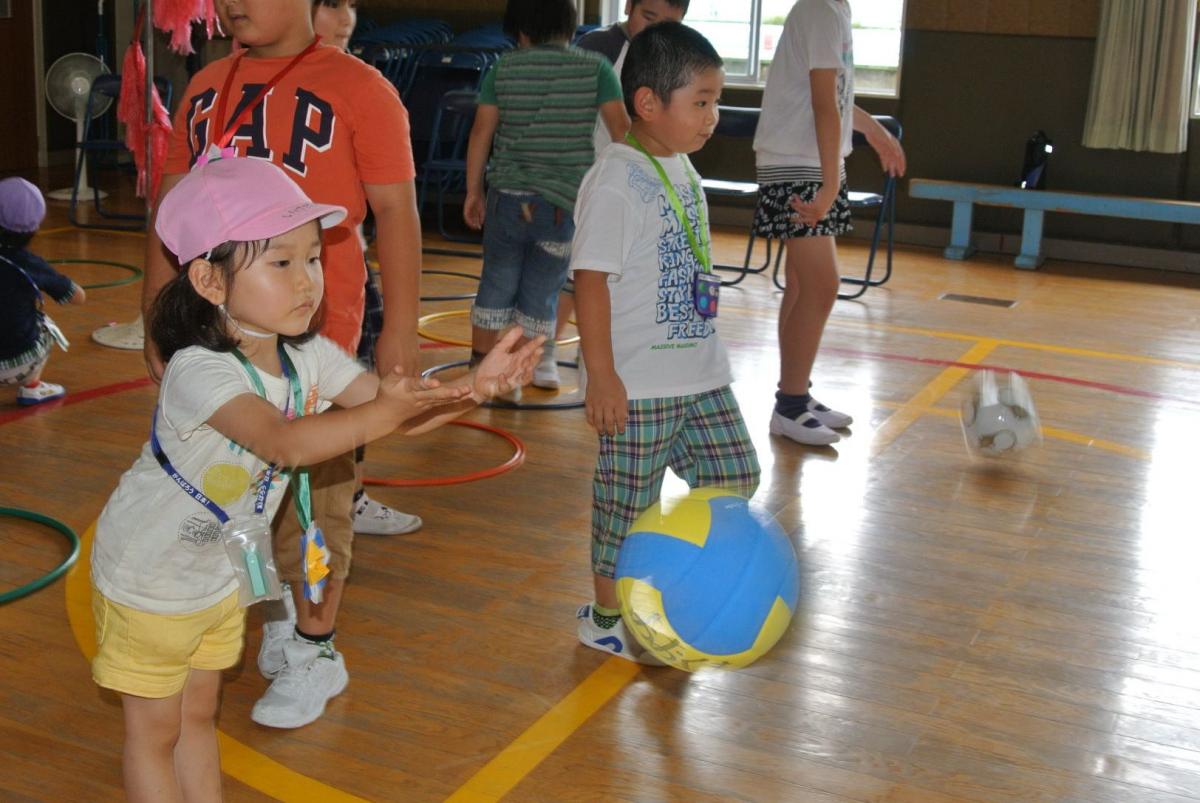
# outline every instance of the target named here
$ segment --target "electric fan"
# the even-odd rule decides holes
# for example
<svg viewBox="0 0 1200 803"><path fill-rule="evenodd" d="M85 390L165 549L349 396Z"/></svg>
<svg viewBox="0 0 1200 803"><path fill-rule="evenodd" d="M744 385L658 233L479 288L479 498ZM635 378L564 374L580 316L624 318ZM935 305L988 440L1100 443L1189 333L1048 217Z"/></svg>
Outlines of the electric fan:
<svg viewBox="0 0 1200 803"><path fill-rule="evenodd" d="M79 144L83 141L85 120L92 83L98 76L110 72L102 60L91 54L77 52L67 54L57 59L48 70L45 81L47 100L54 110L64 117L73 120L76 126L76 164L79 164L80 154ZM91 113L93 119L103 115L111 105L112 98L105 96L92 104ZM80 196L92 193L93 189L88 184L86 159L85 159L79 179L78 192ZM72 196L72 187L48 192L47 197L56 200L70 200ZM106 193L100 192L100 198L106 197Z"/></svg>

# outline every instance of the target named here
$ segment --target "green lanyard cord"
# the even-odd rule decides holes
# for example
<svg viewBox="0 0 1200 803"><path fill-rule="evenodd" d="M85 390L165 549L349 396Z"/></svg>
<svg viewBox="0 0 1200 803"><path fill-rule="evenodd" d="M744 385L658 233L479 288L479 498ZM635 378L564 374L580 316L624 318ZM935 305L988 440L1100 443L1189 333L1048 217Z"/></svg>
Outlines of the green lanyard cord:
<svg viewBox="0 0 1200 803"><path fill-rule="evenodd" d="M668 200L685 232L692 251L699 262L704 273L713 273L711 249L711 241L701 187L697 176L688 166L687 160L680 156L680 162L692 188L697 212L699 227L699 237L694 233L677 192L659 160L648 151L630 131L625 137L626 142L646 156L655 168L663 184Z"/></svg>
<svg viewBox="0 0 1200 803"><path fill-rule="evenodd" d="M298 519L302 529L307 530L311 525L311 484L307 467L302 467L292 472L296 479L296 486L293 493L293 499ZM298 418L304 414L303 400L298 373L289 355L288 355L281 342L278 347L278 353L284 372L288 379L295 414ZM249 377L257 393L266 400L267 394L257 370L239 349L234 348L233 353L242 365Z"/></svg>

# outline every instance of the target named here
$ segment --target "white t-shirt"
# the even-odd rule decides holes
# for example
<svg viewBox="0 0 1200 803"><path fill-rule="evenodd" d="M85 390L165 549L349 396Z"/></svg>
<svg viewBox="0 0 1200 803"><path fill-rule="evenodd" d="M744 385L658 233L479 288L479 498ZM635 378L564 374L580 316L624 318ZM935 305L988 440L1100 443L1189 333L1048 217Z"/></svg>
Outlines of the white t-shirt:
<svg viewBox="0 0 1200 803"><path fill-rule="evenodd" d="M92 554L92 579L103 596L128 607L159 614L191 613L214 605L236 590L236 576L221 540L218 518L181 488L159 465L147 441L134 465L123 476L99 517ZM205 422L223 405L238 395L255 392L252 382L236 356L191 346L176 353L167 365L159 395L156 428L162 449L181 476L232 516L253 513L254 499L267 467L263 460L209 427ZM306 415L322 410L364 370L331 341L320 335L299 348L288 347L304 394ZM269 400L283 411L290 397L287 380L258 371ZM271 518L280 504L289 476L276 471L263 512Z"/></svg>
<svg viewBox="0 0 1200 803"><path fill-rule="evenodd" d="M837 100L841 121L842 144L841 155L844 160L852 150L854 91L853 49L850 6L848 0L798 0L787 16L780 42L771 65L764 94L761 114L753 145L758 168L777 166L818 168L815 180L820 180L820 160L812 104L810 71L816 69L837 69Z"/></svg>
<svg viewBox="0 0 1200 803"><path fill-rule="evenodd" d="M719 388L733 381L728 358L712 320L701 317L695 310L693 297L694 277L700 267L654 167L644 155L624 143L609 144L583 180L575 209L576 231L572 248L571 271L591 270L610 274L611 334L615 366L630 400L690 395ZM697 227L697 203L706 203L702 191L697 198L683 165L695 174L685 155L659 159L682 202L690 226Z"/></svg>

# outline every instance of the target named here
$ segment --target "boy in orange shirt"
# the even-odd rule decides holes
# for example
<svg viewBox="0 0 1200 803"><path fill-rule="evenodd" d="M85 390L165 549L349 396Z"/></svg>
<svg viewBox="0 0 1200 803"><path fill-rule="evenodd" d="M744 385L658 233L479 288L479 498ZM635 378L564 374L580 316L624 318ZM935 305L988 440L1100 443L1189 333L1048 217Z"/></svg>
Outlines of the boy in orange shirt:
<svg viewBox="0 0 1200 803"><path fill-rule="evenodd" d="M378 369L384 375L396 368L409 375L418 369L416 330L422 236L414 195L414 171L407 114L395 90L377 71L334 46L317 45L312 26L312 0L216 0L222 27L247 50L209 64L191 80L178 109L159 199L236 123L228 143L241 156L268 160L280 166L315 202L341 205L349 211L345 221L325 233L323 261L325 273L324 333L353 356L360 337L364 304L365 262L357 231L369 204L377 222L377 238L386 320L376 346ZM256 723L276 727L299 727L318 719L328 700L343 690L348 680L344 660L333 644L334 626L351 560L351 502L355 487L352 443L343 456L311 468L313 516L323 531L329 554L330 578L320 605L303 599L299 555L299 533L293 516L278 517L274 543L281 575L291 583L296 616L294 630L287 621L266 624L258 668L274 682L251 712ZM150 222L142 309L147 309L176 268L156 235ZM284 658L283 645L293 639L303 642L305 660L294 665ZM162 364L150 338L146 338L146 361L152 377L161 378Z"/></svg>

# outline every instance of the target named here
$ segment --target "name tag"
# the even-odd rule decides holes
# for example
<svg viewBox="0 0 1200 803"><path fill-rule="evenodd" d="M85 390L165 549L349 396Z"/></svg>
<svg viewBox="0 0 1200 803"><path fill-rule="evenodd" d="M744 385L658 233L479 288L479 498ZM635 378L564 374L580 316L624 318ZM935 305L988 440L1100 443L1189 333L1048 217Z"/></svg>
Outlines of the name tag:
<svg viewBox="0 0 1200 803"><path fill-rule="evenodd" d="M719 293L722 282L720 277L712 273L700 272L695 275L694 296L694 302L696 311L701 317L708 318L716 317L718 313Z"/></svg>

